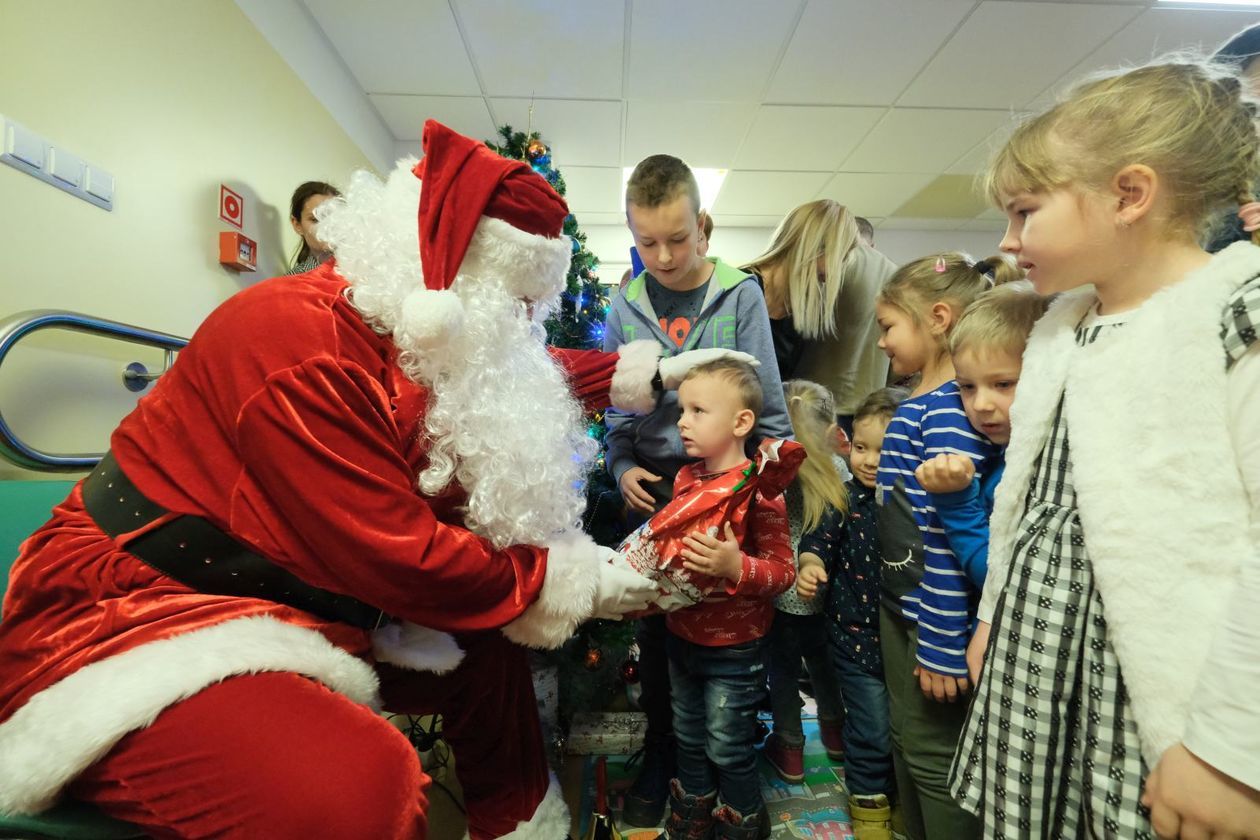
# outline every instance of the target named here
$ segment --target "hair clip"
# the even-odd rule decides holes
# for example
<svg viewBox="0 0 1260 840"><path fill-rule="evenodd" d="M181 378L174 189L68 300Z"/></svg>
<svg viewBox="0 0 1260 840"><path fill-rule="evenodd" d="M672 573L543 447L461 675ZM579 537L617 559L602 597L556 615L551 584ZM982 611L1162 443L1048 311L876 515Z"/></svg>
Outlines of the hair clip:
<svg viewBox="0 0 1260 840"><path fill-rule="evenodd" d="M938 256L934 268L934 272L939 274L946 272L947 268L946 262L944 256Z"/></svg>

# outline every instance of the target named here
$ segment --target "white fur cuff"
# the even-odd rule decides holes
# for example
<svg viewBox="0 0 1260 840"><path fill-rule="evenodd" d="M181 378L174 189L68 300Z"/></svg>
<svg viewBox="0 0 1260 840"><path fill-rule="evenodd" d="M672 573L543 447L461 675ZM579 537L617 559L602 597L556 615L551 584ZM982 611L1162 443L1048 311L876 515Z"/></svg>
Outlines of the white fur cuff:
<svg viewBox="0 0 1260 840"><path fill-rule="evenodd" d="M464 652L449 634L408 622L392 622L372 632L373 653L377 661L391 664L411 670L444 674L457 669L464 657Z"/></svg>
<svg viewBox="0 0 1260 840"><path fill-rule="evenodd" d="M656 394L652 386L652 381L657 372L658 361L662 353L661 345L653 339L643 339L622 345L618 351L618 358L611 381L610 392L610 402L615 408L630 413L642 414L651 412L656 406Z"/></svg>
<svg viewBox="0 0 1260 840"><path fill-rule="evenodd" d="M543 649L558 648L572 636L578 624L591 616L600 574L599 567L609 552L581 532L570 532L548 545L547 566L543 585L537 599L516 619L503 628L504 634L513 641L524 646Z"/></svg>
<svg viewBox="0 0 1260 840"><path fill-rule="evenodd" d="M551 840L568 836L570 829L570 814L557 781L553 776L546 794L529 820L519 822L514 830L502 836L498 840Z"/></svg>

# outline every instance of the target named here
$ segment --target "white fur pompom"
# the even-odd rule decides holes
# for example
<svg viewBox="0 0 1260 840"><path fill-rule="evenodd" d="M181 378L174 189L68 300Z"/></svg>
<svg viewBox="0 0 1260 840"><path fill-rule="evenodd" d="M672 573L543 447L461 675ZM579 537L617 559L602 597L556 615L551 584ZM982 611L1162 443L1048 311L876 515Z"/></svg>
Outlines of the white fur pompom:
<svg viewBox="0 0 1260 840"><path fill-rule="evenodd" d="M425 350L437 349L463 330L464 310L458 296L450 290L436 291L422 288L412 292L404 299L400 318L394 332L402 346Z"/></svg>

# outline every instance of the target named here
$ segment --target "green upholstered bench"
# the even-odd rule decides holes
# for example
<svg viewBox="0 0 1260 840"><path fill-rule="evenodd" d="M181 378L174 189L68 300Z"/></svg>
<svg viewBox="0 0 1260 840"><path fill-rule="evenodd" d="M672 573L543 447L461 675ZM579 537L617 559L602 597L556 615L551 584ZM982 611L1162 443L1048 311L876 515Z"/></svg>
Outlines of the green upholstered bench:
<svg viewBox="0 0 1260 840"><path fill-rule="evenodd" d="M7 587L9 570L18 553L19 546L29 535L50 518L51 509L63 500L75 481L0 481L0 596ZM61 840L124 840L146 836L137 827L105 816L100 811L84 803L64 801L49 811L34 817L6 816L0 813L0 840L57 838Z"/></svg>

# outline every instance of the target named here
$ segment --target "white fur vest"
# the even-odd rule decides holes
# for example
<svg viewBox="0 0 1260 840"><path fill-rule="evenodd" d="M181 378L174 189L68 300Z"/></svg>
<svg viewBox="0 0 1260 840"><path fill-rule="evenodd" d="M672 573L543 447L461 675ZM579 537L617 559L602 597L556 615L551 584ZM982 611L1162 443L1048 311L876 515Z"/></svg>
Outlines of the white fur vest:
<svg viewBox="0 0 1260 840"><path fill-rule="evenodd" d="M1072 457L1072 474L1086 546L1114 647L1128 690L1145 760L1152 768L1164 750L1182 739L1198 676L1249 547L1247 501L1227 427L1226 359L1220 335L1222 316L1231 292L1260 273L1260 248L1241 242L1216 255L1208 265L1153 296L1118 331L1082 348L1075 345L1075 328L1097 299L1091 292L1073 292L1058 299L1031 332L1012 414L1012 435L991 521L990 566L979 616L988 621L1006 579L1036 460L1044 448L1061 394Z"/></svg>

